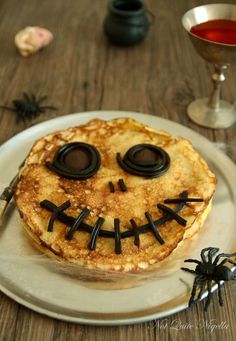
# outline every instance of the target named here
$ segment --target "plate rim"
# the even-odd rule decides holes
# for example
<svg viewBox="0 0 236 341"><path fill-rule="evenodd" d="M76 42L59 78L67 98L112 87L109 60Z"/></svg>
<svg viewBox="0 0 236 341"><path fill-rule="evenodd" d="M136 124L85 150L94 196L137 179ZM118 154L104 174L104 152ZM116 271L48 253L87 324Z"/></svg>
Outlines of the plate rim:
<svg viewBox="0 0 236 341"><path fill-rule="evenodd" d="M74 121L71 126L77 126L76 120L78 117L78 125L80 125L83 120L95 118L95 115L105 114L108 116L102 119L111 119L117 117L130 117L139 120L139 118L144 117L148 120L154 119L155 120L178 127L183 130L188 134L193 135L194 139L203 139L211 149L215 151L221 160L225 165L236 169L236 167L232 160L226 155L215 147L212 142L202 135L188 127L161 117L139 112L134 112L119 110L96 110L98 111L77 112L47 120L30 127L18 133L3 143L0 147L0 153L6 152L9 147L13 145L23 137L30 137L35 131L39 130L41 131L46 126L51 132L59 130L57 129L51 129L55 122L59 125L63 123L64 120ZM34 311L50 317L69 322L79 323L88 325L109 326L122 325L140 323L168 316L181 311L188 307L187 303L180 304L170 309L164 310L164 311L141 316L122 319L111 320L85 319L78 317L74 317L48 310L42 307L35 305L14 293L0 283L0 290L9 297L18 303ZM236 198L236 190L232 190L233 197ZM213 290L217 289L217 285L213 285ZM235 175L235 181L236 179L236 173ZM62 127L61 129L66 129ZM144 312L148 310L147 308Z"/></svg>

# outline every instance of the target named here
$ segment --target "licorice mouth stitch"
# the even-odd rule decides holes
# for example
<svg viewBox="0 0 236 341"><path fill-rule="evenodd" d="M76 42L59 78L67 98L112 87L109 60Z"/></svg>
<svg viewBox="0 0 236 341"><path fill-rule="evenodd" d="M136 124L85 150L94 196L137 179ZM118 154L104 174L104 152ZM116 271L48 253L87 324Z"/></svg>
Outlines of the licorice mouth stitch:
<svg viewBox="0 0 236 341"><path fill-rule="evenodd" d="M56 219L70 226L70 227L66 234L66 240L71 240L75 232L79 229L90 233L90 239L87 247L91 250L96 250L96 243L98 236L108 238L115 238L115 253L118 254L122 253L121 239L134 236L134 244L139 247L140 243L139 235L146 232L151 231L160 244L164 244L165 243L158 231L157 227L162 225L172 219L174 219L185 228L187 221L178 214L183 208L187 202L198 202L203 201L203 199L197 198L188 198L188 191L184 191L179 195L178 204L174 209L161 204L156 205L163 213L162 217L155 221L153 220L151 214L148 212L144 212L148 223L138 227L134 219L129 220L133 229L122 232L120 232L120 220L117 218L114 219L114 231L104 230L101 228L105 220L105 219L99 216L94 226L88 224L83 221L89 214L90 212L89 208L84 208L76 218L68 215L63 211L71 206L69 200L59 206L56 205L48 200L44 200L40 202L40 206L52 212L51 218L49 219L48 232L53 232L53 225ZM166 199L172 201L177 199Z"/></svg>

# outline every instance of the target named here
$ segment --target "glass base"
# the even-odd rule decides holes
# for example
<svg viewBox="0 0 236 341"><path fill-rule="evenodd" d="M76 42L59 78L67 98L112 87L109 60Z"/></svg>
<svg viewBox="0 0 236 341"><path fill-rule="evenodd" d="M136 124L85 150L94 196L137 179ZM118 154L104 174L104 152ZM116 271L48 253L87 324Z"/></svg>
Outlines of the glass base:
<svg viewBox="0 0 236 341"><path fill-rule="evenodd" d="M220 100L220 109L217 111L208 107L208 98L204 98L202 99L198 99L190 103L187 109L188 115L192 121L202 126L212 128L227 128L231 126L236 120L236 110L235 106L225 101Z"/></svg>

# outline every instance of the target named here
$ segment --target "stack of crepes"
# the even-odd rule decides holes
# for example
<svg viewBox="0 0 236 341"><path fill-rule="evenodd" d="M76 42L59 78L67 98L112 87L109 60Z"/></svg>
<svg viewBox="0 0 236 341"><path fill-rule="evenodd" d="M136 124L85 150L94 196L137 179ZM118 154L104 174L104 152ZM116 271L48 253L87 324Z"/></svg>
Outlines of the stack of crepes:
<svg viewBox="0 0 236 341"><path fill-rule="evenodd" d="M209 212L216 184L216 178L208 166L189 141L180 137L175 137L165 131L157 131L134 120L127 118L120 118L107 121L95 119L86 124L50 134L35 142L22 170L15 198L23 225L34 244L43 252L59 260L80 265L88 269L113 270L119 272L128 272L143 271L167 257L177 248L180 242L201 232L201 228Z"/></svg>

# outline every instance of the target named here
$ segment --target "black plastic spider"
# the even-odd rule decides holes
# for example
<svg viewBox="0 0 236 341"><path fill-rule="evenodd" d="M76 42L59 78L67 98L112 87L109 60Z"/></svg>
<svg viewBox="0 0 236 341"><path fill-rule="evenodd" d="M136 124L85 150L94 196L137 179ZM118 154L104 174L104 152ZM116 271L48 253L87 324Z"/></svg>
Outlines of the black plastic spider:
<svg viewBox="0 0 236 341"><path fill-rule="evenodd" d="M13 105L13 107L12 108L7 106L0 106L0 108L16 112L18 116L17 117L17 121L22 120L25 124L26 120L30 120L34 118L41 113L44 113L46 109L51 110L56 110L58 109L52 106L40 106L40 105L43 101L47 99L47 96L40 97L38 100L34 94L29 95L25 93L23 93L23 98L21 99L16 99L12 101Z"/></svg>
<svg viewBox="0 0 236 341"><path fill-rule="evenodd" d="M200 300L206 285L207 285L208 296L205 304L204 309L206 311L209 305L211 298L211 282L214 281L218 284L218 295L219 303L222 307L223 303L221 292L221 285L220 281L228 281L236 279L236 274L223 264L228 263L226 262L233 264L235 267L236 261L232 261L229 257L236 256L236 253L228 254L222 253L217 255L213 262L213 256L215 256L219 250L219 248L209 247L205 248L201 251L201 256L202 262L198 260L192 259L188 259L184 262L190 262L198 264L194 270L186 268L180 268L183 270L191 273L196 274L194 281L190 299L189 302L189 306L190 306ZM195 297L197 288L199 288L199 293L196 300ZM218 265L219 260L224 257L228 257L221 261ZM206 251L208 253L206 256Z"/></svg>

